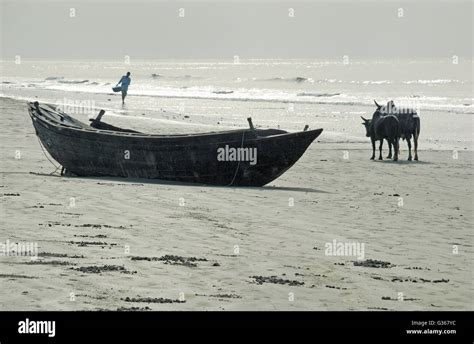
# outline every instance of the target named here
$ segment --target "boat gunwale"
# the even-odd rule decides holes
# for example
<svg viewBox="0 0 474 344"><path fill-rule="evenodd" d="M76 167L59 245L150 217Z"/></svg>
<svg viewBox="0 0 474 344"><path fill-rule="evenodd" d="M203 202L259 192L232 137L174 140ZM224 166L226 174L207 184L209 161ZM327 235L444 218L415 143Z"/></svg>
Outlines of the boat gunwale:
<svg viewBox="0 0 474 344"><path fill-rule="evenodd" d="M90 128L84 124L84 127L78 127L62 123L54 120L40 111L39 115L35 112L39 111L34 106L34 102L28 102L28 109L30 116L34 119L52 126L59 129L66 129L78 132L85 132L93 134L104 135L121 138L138 138L175 139L190 138L231 134L252 132L252 129L240 129L224 131L200 133L165 135L155 134L135 133L121 132L98 129L91 127ZM264 136L257 136L246 139L246 142L255 140L257 141L276 138L305 135L319 131L319 133L316 137L324 130L321 128L303 131L291 132L287 132L279 134ZM69 117L81 123L81 122L66 114ZM51 130L44 125L47 129ZM62 115L59 112L58 115Z"/></svg>

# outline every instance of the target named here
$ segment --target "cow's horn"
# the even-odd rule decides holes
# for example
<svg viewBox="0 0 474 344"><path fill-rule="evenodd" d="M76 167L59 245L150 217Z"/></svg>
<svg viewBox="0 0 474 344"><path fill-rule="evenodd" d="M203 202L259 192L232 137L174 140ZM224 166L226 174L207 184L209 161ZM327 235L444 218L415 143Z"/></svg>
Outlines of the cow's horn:
<svg viewBox="0 0 474 344"><path fill-rule="evenodd" d="M362 119L362 121L363 119L366 123L368 120L361 116L360 116Z"/></svg>
<svg viewBox="0 0 474 344"><path fill-rule="evenodd" d="M375 99L374 102L377 107L377 108L381 108L381 107L376 101Z"/></svg>

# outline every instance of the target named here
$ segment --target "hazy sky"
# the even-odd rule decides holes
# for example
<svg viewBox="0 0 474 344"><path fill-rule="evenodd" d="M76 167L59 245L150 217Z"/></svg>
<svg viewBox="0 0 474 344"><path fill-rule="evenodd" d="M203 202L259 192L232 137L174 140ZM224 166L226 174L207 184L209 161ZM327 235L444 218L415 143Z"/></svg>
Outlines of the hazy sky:
<svg viewBox="0 0 474 344"><path fill-rule="evenodd" d="M77 58L122 59L125 54L134 59L152 58L231 58L236 54L243 58L341 58L344 54L354 58L391 58L472 56L472 32L473 10L472 1L425 1L413 0L408 2L392 1L233 1L103 1L93 3L89 1L48 1L0 0L1 22L1 59L13 58L16 54L26 58L72 59ZM184 8L184 17L180 17L179 8ZM289 16L290 8L294 8L294 17ZM403 9L403 16L399 18L399 8ZM76 17L70 17L72 7Z"/></svg>

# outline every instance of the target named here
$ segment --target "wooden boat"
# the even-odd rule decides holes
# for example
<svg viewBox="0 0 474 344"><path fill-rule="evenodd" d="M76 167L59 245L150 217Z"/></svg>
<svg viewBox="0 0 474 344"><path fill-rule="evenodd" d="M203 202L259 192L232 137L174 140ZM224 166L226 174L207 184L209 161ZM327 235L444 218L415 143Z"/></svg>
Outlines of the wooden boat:
<svg viewBox="0 0 474 344"><path fill-rule="evenodd" d="M68 174L80 176L103 176L156 179L216 185L251 186L262 186L276 179L291 167L301 157L308 147L321 133L322 129L308 130L292 133L277 129L255 129L249 118L250 128L246 129L198 134L174 135L154 135L116 127L101 121L104 111L88 125L73 118L53 106L34 102L27 105L36 133L44 147ZM247 151L256 153L254 161L242 159ZM232 159L232 152L240 152L240 160ZM227 149L228 154L222 159L222 152Z"/></svg>

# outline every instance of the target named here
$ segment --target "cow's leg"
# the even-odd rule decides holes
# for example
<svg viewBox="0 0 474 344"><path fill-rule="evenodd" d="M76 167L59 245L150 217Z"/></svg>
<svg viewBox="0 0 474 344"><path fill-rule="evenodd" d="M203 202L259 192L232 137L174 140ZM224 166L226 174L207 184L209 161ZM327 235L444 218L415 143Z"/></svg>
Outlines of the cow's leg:
<svg viewBox="0 0 474 344"><path fill-rule="evenodd" d="M375 139L373 138L371 138L372 145L373 151L372 157L369 159L374 160L375 158Z"/></svg>
<svg viewBox="0 0 474 344"><path fill-rule="evenodd" d="M409 154L408 159L408 161L411 161L412 160L411 147L411 141L409 137L407 137L407 142Z"/></svg>
<svg viewBox="0 0 474 344"><path fill-rule="evenodd" d="M398 161L399 149L399 140L400 139L396 138L393 140L394 152L394 156L393 160L396 161Z"/></svg>
<svg viewBox="0 0 474 344"><path fill-rule="evenodd" d="M389 140L387 140L387 141L389 148L389 153L387 157L387 159L391 159L392 157L392 142Z"/></svg>
<svg viewBox="0 0 474 344"><path fill-rule="evenodd" d="M380 141L379 150L379 160L383 160L382 156L382 152L383 142L385 140L381 139Z"/></svg>
<svg viewBox="0 0 474 344"><path fill-rule="evenodd" d="M419 134L415 133L414 138L414 151L415 157L414 155L414 160L418 161L418 156L417 152L418 144L418 135Z"/></svg>
<svg viewBox="0 0 474 344"><path fill-rule="evenodd" d="M397 148L397 161L400 155L400 140L401 139L397 138L395 140Z"/></svg>

